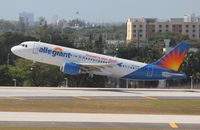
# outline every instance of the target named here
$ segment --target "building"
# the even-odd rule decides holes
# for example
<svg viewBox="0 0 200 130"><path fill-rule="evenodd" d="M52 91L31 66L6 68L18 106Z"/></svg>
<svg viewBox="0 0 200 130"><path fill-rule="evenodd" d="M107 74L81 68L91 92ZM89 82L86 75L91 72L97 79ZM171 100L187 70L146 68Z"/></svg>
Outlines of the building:
<svg viewBox="0 0 200 130"><path fill-rule="evenodd" d="M134 42L141 41L148 41L148 39L154 37L155 33L160 32L160 33L165 32L171 32L180 33L184 35L188 35L190 39L196 40L200 40L200 18L194 16L196 15L193 14L191 15L186 15L182 18L171 18L168 20L159 20L156 18L132 18L134 19L129 18L127 21L127 39L126 37L127 42L136 41Z"/></svg>
<svg viewBox="0 0 200 130"><path fill-rule="evenodd" d="M34 23L34 14L33 13L23 12L19 14L19 20L23 22L25 25L30 26L28 25L33 25Z"/></svg>

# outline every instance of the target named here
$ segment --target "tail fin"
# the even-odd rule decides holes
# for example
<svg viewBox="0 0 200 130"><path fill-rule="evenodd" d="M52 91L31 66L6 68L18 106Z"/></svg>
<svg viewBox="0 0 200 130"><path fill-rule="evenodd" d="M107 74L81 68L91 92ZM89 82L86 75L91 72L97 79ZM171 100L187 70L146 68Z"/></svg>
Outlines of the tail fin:
<svg viewBox="0 0 200 130"><path fill-rule="evenodd" d="M157 65L163 68L170 69L168 70L178 71L178 70L180 66L183 61L185 55L188 51L189 48L186 42L183 42L179 43L176 47L172 49L158 60L158 61L155 62L154 65Z"/></svg>

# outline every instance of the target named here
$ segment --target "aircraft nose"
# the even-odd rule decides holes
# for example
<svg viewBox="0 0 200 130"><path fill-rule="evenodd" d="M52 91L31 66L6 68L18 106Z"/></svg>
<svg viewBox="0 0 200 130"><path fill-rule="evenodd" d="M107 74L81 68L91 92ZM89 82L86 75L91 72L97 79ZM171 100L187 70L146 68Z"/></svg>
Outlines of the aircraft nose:
<svg viewBox="0 0 200 130"><path fill-rule="evenodd" d="M11 52L15 54L16 52L16 48L18 47L15 46L11 48Z"/></svg>
<svg viewBox="0 0 200 130"><path fill-rule="evenodd" d="M21 48L19 46L15 46L11 48L11 52L14 54L19 56L21 53Z"/></svg>

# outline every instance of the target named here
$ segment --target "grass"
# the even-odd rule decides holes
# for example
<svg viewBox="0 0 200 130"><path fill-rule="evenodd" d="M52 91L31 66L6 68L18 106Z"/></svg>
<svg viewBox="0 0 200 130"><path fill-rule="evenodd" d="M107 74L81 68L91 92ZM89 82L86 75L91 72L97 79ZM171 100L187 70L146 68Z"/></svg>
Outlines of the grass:
<svg viewBox="0 0 200 130"><path fill-rule="evenodd" d="M68 127L70 128L56 127L0 127L0 130L171 130L169 129L155 129L145 128L147 129L139 128L133 128L129 129L123 128L72 128Z"/></svg>
<svg viewBox="0 0 200 130"><path fill-rule="evenodd" d="M183 114L196 115L200 115L200 100L150 100L146 99L128 100L83 100L79 99L69 100L28 100L7 99L5 100L0 100L0 111L4 111L25 112L64 112L85 113L104 113L137 114Z"/></svg>

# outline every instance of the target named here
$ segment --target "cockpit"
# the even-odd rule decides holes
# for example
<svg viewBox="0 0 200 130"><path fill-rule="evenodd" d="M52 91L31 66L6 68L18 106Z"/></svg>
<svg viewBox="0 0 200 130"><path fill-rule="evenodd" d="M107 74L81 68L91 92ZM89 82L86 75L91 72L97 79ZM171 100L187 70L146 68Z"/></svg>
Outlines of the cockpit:
<svg viewBox="0 0 200 130"><path fill-rule="evenodd" d="M18 56L23 57L31 56L32 50L33 48L32 47L34 42L29 41L31 42L27 41L29 42L24 42L11 48L12 53L13 53Z"/></svg>
<svg viewBox="0 0 200 130"><path fill-rule="evenodd" d="M23 47L26 47L27 49L28 45L24 43L23 43L19 44Z"/></svg>

